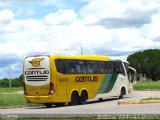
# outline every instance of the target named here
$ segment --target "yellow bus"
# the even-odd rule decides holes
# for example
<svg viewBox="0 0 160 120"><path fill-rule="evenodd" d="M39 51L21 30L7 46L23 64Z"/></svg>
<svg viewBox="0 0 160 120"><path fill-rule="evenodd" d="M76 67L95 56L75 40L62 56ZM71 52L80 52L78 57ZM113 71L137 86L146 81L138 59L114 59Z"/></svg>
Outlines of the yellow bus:
<svg viewBox="0 0 160 120"><path fill-rule="evenodd" d="M69 103L70 105L85 104L88 99L93 99L97 98L97 99L101 100L104 98L115 96L117 96L122 99L124 94L125 95L132 93L133 88L132 84L134 75L135 73L135 69L130 67L128 62L119 60L111 60L110 57L106 56L82 55L73 56L53 55L48 55L46 56L36 56L26 57L24 61L24 66L23 70L24 78L24 92L26 100L31 103L39 103L43 104L47 107L51 107L52 105L61 106L66 104L64 103Z"/></svg>

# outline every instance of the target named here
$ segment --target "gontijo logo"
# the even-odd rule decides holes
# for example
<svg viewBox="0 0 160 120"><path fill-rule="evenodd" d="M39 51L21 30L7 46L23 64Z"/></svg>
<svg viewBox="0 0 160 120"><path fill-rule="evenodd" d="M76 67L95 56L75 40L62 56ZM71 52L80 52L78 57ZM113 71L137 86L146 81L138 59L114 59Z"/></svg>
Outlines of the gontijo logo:
<svg viewBox="0 0 160 120"><path fill-rule="evenodd" d="M31 66L38 67L40 66L40 63L43 59L44 61L44 58L36 58L31 61L27 61L33 65Z"/></svg>

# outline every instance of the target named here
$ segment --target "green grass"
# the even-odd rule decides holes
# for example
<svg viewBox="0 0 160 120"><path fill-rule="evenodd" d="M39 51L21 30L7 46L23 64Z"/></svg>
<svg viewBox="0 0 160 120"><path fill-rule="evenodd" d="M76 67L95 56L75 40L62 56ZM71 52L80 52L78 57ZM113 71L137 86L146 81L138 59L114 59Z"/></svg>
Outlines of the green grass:
<svg viewBox="0 0 160 120"><path fill-rule="evenodd" d="M25 99L24 94L19 93L21 94L19 94L15 92L22 91L23 91L23 87L15 87L11 88L0 88L0 107L15 106L20 106L22 105L30 107L31 106L38 106L43 104L31 104L33 103L28 104Z"/></svg>
<svg viewBox="0 0 160 120"><path fill-rule="evenodd" d="M80 117L82 116L76 117L67 117L67 114L65 118L65 116L63 117L53 117L55 116L51 117L45 117L47 116L43 117L29 117L25 118L25 116L23 119L23 117L15 119L18 120L97 120L97 117ZM103 120L102 118L101 120ZM116 120L115 118L114 120ZM111 115L110 114L110 116L111 116ZM112 120L112 119L111 118L111 120ZM119 119L118 118L118 120L119 120Z"/></svg>
<svg viewBox="0 0 160 120"><path fill-rule="evenodd" d="M17 91L22 91L23 89L23 87L14 87L12 88L0 88L0 107L9 106L13 106L26 105L26 100L25 102L24 95L22 94L10 94L9 93L13 93ZM137 82L134 86L134 90L160 90L160 81L151 81L147 82ZM160 100L160 98L149 98L147 99L154 100ZM8 93L8 94L1 94L3 93Z"/></svg>
<svg viewBox="0 0 160 120"><path fill-rule="evenodd" d="M160 90L160 81L151 81L147 82L138 82L133 86L134 90Z"/></svg>
<svg viewBox="0 0 160 120"><path fill-rule="evenodd" d="M160 100L160 98L156 97L154 98L150 97L150 98L141 99L144 100Z"/></svg>
<svg viewBox="0 0 160 120"><path fill-rule="evenodd" d="M23 91L23 87L13 87L11 88L0 88L0 93L8 93L13 92L11 93L18 91Z"/></svg>
<svg viewBox="0 0 160 120"><path fill-rule="evenodd" d="M22 94L0 94L0 107L9 106L14 106L25 105L26 103L24 97L24 95Z"/></svg>
<svg viewBox="0 0 160 120"><path fill-rule="evenodd" d="M13 94L18 91L23 91L23 88L21 87L13 87L11 88L0 88L0 107L13 106L25 105L26 103L25 98L24 100L24 95L22 94Z"/></svg>

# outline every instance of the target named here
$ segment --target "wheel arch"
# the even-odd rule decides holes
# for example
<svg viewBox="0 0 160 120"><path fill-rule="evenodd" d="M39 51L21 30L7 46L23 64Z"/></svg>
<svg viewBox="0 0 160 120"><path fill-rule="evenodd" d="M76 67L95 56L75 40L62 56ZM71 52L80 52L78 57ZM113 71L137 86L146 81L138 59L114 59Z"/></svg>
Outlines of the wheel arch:
<svg viewBox="0 0 160 120"><path fill-rule="evenodd" d="M69 96L71 100L72 93L75 92L79 95L79 93L80 93L78 89L74 89L70 92Z"/></svg>
<svg viewBox="0 0 160 120"><path fill-rule="evenodd" d="M121 90L123 93L123 95L126 95L126 87L124 86L122 86L120 90L120 96L121 94Z"/></svg>
<svg viewBox="0 0 160 120"><path fill-rule="evenodd" d="M87 100L89 96L88 93L88 92L86 88L85 88L81 89L81 91L79 93L79 95L80 97L83 91L87 93Z"/></svg>

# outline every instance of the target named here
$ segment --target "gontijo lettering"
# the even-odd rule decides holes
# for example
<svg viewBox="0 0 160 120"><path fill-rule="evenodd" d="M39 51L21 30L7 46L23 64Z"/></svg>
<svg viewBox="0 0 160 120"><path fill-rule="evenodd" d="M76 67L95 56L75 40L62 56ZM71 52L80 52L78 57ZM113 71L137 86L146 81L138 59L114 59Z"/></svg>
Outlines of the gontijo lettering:
<svg viewBox="0 0 160 120"><path fill-rule="evenodd" d="M36 71L25 71L25 75L44 75L47 74L45 75L49 74L49 70L40 70Z"/></svg>
<svg viewBox="0 0 160 120"><path fill-rule="evenodd" d="M97 82L98 80L98 76L77 76L79 77L75 77L75 82Z"/></svg>

